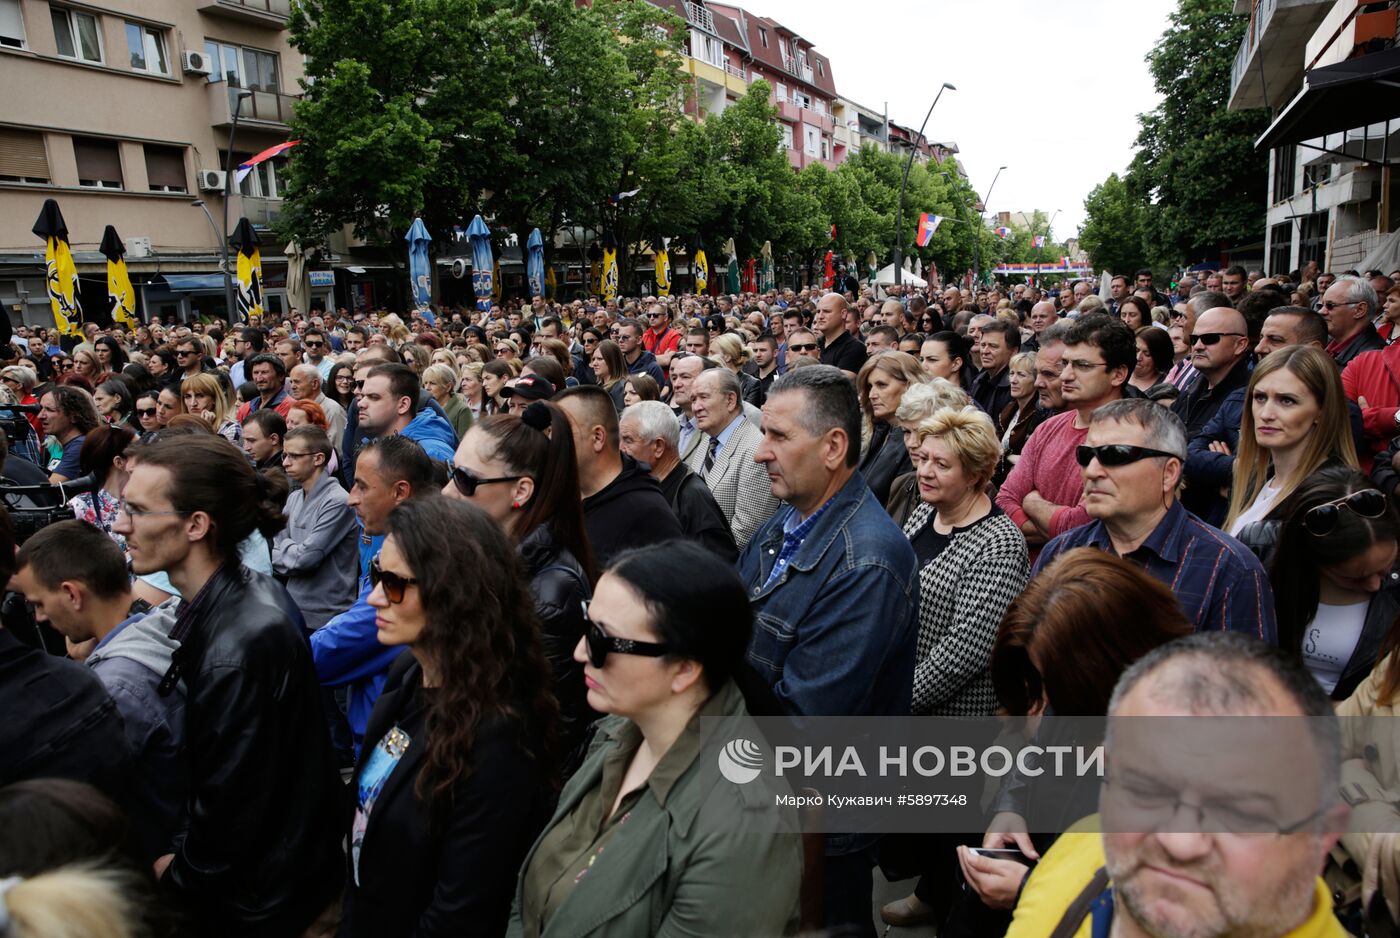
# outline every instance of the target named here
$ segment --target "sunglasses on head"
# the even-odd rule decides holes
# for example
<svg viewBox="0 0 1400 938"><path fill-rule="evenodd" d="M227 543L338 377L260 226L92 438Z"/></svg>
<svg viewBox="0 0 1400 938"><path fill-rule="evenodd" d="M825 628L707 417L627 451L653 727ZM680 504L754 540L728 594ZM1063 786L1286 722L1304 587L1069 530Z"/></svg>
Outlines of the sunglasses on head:
<svg viewBox="0 0 1400 938"><path fill-rule="evenodd" d="M1087 467L1096 457L1103 467L1118 467L1152 457L1179 458L1175 454L1155 449L1123 444L1109 444L1100 446L1079 445L1076 449L1076 460L1081 467Z"/></svg>
<svg viewBox="0 0 1400 938"><path fill-rule="evenodd" d="M1340 519L1341 508L1345 507L1357 516L1372 519L1381 517L1386 511L1386 496L1378 489L1365 489L1314 507L1306 511L1302 517L1302 523L1305 529L1314 536L1321 537L1331 533L1336 527Z"/></svg>
<svg viewBox="0 0 1400 938"><path fill-rule="evenodd" d="M1193 345L1198 341L1206 346L1212 346L1220 342L1222 338L1227 336L1244 337L1244 334L1229 332L1213 332L1209 333L1193 333L1189 338L1189 342Z"/></svg>
<svg viewBox="0 0 1400 938"><path fill-rule="evenodd" d="M377 555L371 562L369 568L369 576L372 587L382 587L386 598L392 604L398 604L403 602L407 587L418 583L415 578L406 577L390 571L382 570Z"/></svg>
<svg viewBox="0 0 1400 938"><path fill-rule="evenodd" d="M589 603L584 600L583 605L585 618L588 623L585 632L585 641L589 663L596 669L605 668L607 657L610 653L649 657L660 657L678 651L674 646L658 643L652 643L618 638L607 635L597 624L587 619Z"/></svg>
<svg viewBox="0 0 1400 938"><path fill-rule="evenodd" d="M454 464L451 468L451 476L454 483L464 497L473 497L478 486L485 484L515 481L523 477L518 475L501 477L483 478L478 476L470 470Z"/></svg>

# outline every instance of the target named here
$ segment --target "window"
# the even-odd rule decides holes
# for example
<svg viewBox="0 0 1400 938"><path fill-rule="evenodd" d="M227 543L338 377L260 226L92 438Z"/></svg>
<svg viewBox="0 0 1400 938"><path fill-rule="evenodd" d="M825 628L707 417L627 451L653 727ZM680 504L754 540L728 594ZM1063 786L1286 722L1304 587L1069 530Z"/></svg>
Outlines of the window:
<svg viewBox="0 0 1400 938"><path fill-rule="evenodd" d="M1291 144L1286 146L1277 148L1274 153L1273 202L1277 203L1292 197L1295 193L1297 150L1296 145Z"/></svg>
<svg viewBox="0 0 1400 938"><path fill-rule="evenodd" d="M764 48L768 48L769 46L767 31L760 27L758 31L761 44Z"/></svg>
<svg viewBox="0 0 1400 938"><path fill-rule="evenodd" d="M0 181L14 183L29 183L44 184L50 181L44 138L41 133L0 127Z"/></svg>
<svg viewBox="0 0 1400 938"><path fill-rule="evenodd" d="M73 142L80 186L93 188L120 189L124 188L119 149L116 141L96 138L74 137Z"/></svg>
<svg viewBox="0 0 1400 938"><path fill-rule="evenodd" d="M786 85L781 82L775 82L775 95L777 100L781 102L788 100L788 91Z"/></svg>
<svg viewBox="0 0 1400 938"><path fill-rule="evenodd" d="M25 34L19 0L0 0L0 46L15 48L26 48Z"/></svg>
<svg viewBox="0 0 1400 938"><path fill-rule="evenodd" d="M126 22L125 29L130 60L130 67L134 70L165 76L170 75L163 32L158 28L130 22Z"/></svg>
<svg viewBox="0 0 1400 938"><path fill-rule="evenodd" d="M782 133L783 147L788 150L793 150L793 130L791 126L787 124L782 124Z"/></svg>
<svg viewBox="0 0 1400 938"><path fill-rule="evenodd" d="M820 133L817 128L804 125L804 135L805 151L808 156L817 156L820 151L819 149Z"/></svg>
<svg viewBox="0 0 1400 938"><path fill-rule="evenodd" d="M59 56L94 63L102 63L100 32L97 18L89 13L51 6L50 12Z"/></svg>
<svg viewBox="0 0 1400 938"><path fill-rule="evenodd" d="M829 138L822 136L821 139L821 157L823 160L827 160L831 159L831 144Z"/></svg>
<svg viewBox="0 0 1400 938"><path fill-rule="evenodd" d="M1329 218L1329 211L1323 211L1312 213L1302 218L1297 265L1299 268L1306 266L1309 261L1315 261L1322 267L1326 261L1326 247Z"/></svg>
<svg viewBox="0 0 1400 938"><path fill-rule="evenodd" d="M1310 189L1327 183L1332 177L1333 163L1319 163L1304 167L1304 189Z"/></svg>
<svg viewBox="0 0 1400 938"><path fill-rule="evenodd" d="M280 178L280 166L285 164L283 158L276 158L259 163L241 182L233 184L233 191L243 196L255 198L281 198L283 195ZM251 153L235 153L231 166L235 172L238 165L250 158ZM219 151L220 166L230 167L226 151Z"/></svg>
<svg viewBox="0 0 1400 938"><path fill-rule="evenodd" d="M824 68L824 64L822 60L818 59L816 61L817 69L818 73L824 77L825 75Z"/></svg>
<svg viewBox="0 0 1400 938"><path fill-rule="evenodd" d="M1289 270L1292 252L1292 244L1293 226L1291 222L1285 222L1270 227L1269 265L1268 269L1270 273L1285 272Z"/></svg>
<svg viewBox="0 0 1400 938"><path fill-rule="evenodd" d="M144 147L149 189L156 192L188 192L183 148L148 144Z"/></svg>
<svg viewBox="0 0 1400 938"><path fill-rule="evenodd" d="M212 40L205 40L206 57L211 69L208 81L227 81L230 87L248 88L255 91L276 92L280 90L278 58L276 54L232 45Z"/></svg>

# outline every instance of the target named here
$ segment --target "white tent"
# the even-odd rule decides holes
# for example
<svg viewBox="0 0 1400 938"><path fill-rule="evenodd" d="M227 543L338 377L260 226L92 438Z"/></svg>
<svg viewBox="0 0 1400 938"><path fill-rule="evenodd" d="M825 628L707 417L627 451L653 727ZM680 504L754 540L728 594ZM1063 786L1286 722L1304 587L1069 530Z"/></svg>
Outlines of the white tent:
<svg viewBox="0 0 1400 938"><path fill-rule="evenodd" d="M895 284L895 270L894 265L890 264L876 273L876 284L882 286ZM901 283L925 289L928 285L927 281L908 270L903 270L901 274Z"/></svg>

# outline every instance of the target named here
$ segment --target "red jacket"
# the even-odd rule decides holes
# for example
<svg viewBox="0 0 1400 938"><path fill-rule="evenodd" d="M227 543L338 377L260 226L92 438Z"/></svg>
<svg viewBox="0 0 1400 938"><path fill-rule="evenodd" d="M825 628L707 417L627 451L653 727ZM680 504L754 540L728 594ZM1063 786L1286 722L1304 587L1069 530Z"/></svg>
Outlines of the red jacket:
<svg viewBox="0 0 1400 938"><path fill-rule="evenodd" d="M1364 398L1366 403L1361 408L1366 439L1371 452L1358 454L1363 465L1369 465L1373 457L1383 451L1394 437L1400 434L1400 426L1395 423L1395 416L1400 407L1400 343L1379 350L1362 353L1345 366L1342 372L1342 382L1347 397L1360 405L1360 399Z"/></svg>

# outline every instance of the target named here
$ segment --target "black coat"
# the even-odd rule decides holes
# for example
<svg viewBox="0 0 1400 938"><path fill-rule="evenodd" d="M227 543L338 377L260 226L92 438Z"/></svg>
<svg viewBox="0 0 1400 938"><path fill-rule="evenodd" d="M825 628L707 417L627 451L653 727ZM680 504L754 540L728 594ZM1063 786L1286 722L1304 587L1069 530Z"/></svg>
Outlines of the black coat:
<svg viewBox="0 0 1400 938"><path fill-rule="evenodd" d="M731 565L737 563L739 553L729 524L708 486L685 463L679 463L660 484L663 495L671 506L686 536L699 542Z"/></svg>
<svg viewBox="0 0 1400 938"><path fill-rule="evenodd" d="M591 598L591 585L584 570L572 553L557 544L548 525L541 525L528 535L518 548L531 588L543 646L554 676L554 689L565 724L565 751L581 738L583 727L598 715L587 706L582 666L572 657L585 628L582 604Z"/></svg>
<svg viewBox="0 0 1400 938"><path fill-rule="evenodd" d="M161 881L162 889L191 916L192 933L215 936L300 936L334 898L342 885L341 820L345 795L330 742L321 693L307 641L284 589L272 578L229 563L217 571L191 607L184 607L172 635L182 641L170 673L178 673L186 686L186 750L190 772L190 794L176 838L174 859Z"/></svg>
<svg viewBox="0 0 1400 938"><path fill-rule="evenodd" d="M415 785L427 752L426 710L428 705L418 661L410 654L397 658L368 723L359 767L396 723L412 738L409 746L380 791L369 814L359 856L359 884L348 874L340 938L421 938L504 935L518 872L526 852L549 817L552 800L547 772L525 752L514 723L494 716L478 726L470 758L471 772L455 786L451 798L429 807L416 796Z"/></svg>
<svg viewBox="0 0 1400 938"><path fill-rule="evenodd" d="M889 500L891 487L895 478L912 470L913 466L903 439L903 432L883 422L876 422L871 439L861 459L858 467L879 504L883 505Z"/></svg>
<svg viewBox="0 0 1400 938"><path fill-rule="evenodd" d="M584 499L583 504L587 536L599 568L604 568L614 556L626 549L645 546L684 536L681 526L654 479L630 457L622 456L622 472L603 489Z"/></svg>

